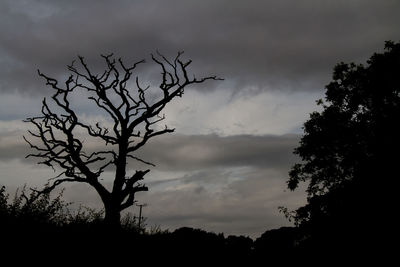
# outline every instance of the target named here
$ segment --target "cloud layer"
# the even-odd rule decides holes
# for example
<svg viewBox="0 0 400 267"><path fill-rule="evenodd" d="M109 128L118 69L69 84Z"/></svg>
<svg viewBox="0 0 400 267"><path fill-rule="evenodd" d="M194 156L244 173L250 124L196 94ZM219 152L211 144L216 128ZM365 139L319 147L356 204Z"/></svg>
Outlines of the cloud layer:
<svg viewBox="0 0 400 267"><path fill-rule="evenodd" d="M138 194L138 202L150 204L145 210L149 226L159 225L165 228L174 229L185 225L228 234L241 234L256 237L267 229L290 224L278 211L278 206L297 207L305 202L304 192L300 190L295 193L285 192L288 168L296 160L292 152L298 141L299 135L267 136L244 135L223 137L216 135L171 135L155 139L141 151L141 156L158 164L146 177L145 183L150 187L150 192ZM58 174L45 167L36 167L33 160L27 161L20 161L29 151L28 146L21 141L13 142L12 136L22 134L22 130L14 130L2 136L0 140L0 166L2 170L2 177L12 189L25 183L29 186L41 186L50 178ZM93 189L81 184L67 184L66 200L101 209L101 202ZM105 173L103 180L108 187L111 183L112 173ZM148 168L142 165L136 168ZM138 213L133 207L131 211Z"/></svg>
<svg viewBox="0 0 400 267"><path fill-rule="evenodd" d="M279 170L286 169L294 162L295 158L292 153L298 142L299 136L294 134L277 136L273 135L258 136L250 135L240 135L223 137L216 135L182 135L174 134L172 135L167 135L152 139L147 145L143 147L137 155L142 158L152 162L157 165L157 170L168 171L190 171L215 168L242 167L270 168ZM0 137L0 160L4 161L16 159L21 159L31 152L28 144L23 141L22 136L27 134L23 129L14 129L7 133L3 133ZM104 144L91 142L89 146L91 150L102 150ZM15 138L16 135L21 138Z"/></svg>
<svg viewBox="0 0 400 267"><path fill-rule="evenodd" d="M250 166L260 168L267 168L286 169L294 161L294 157L292 153L293 148L298 144L298 135L276 136L253 136L249 135L222 137L215 135L192 136L174 135L156 139L150 143L141 151L140 156L157 164L157 168L163 170L197 170L222 167L231 167Z"/></svg>
<svg viewBox="0 0 400 267"><path fill-rule="evenodd" d="M226 78L231 88L256 87L260 90L286 89L295 90L319 90L325 83L333 65L342 60L365 60L367 55L381 48L384 40L400 38L398 31L400 19L397 15L400 5L399 1L311 1L254 1L210 1L131 1L121 0L112 2L106 1L8 1L1 2L0 87L2 91L27 91L34 94L42 90L35 73L37 67L58 76L65 72L64 66L72 61L77 54L86 55L96 66L99 53L114 52L131 60L138 60L159 49L172 57L178 50L185 50L195 63L195 72L201 74L215 73ZM219 85L207 85L211 89Z"/></svg>

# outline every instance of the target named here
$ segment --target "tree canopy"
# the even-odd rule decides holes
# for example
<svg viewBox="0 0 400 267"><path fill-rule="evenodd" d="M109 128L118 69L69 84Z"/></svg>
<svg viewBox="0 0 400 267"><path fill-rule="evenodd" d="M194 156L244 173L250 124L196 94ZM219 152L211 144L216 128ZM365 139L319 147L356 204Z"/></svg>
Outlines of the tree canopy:
<svg viewBox="0 0 400 267"><path fill-rule="evenodd" d="M308 203L294 212L294 217L298 225L308 225L315 230L322 227L326 238L328 231L333 235L339 231L345 232L349 236L357 232L361 235L390 223L392 211L396 209L394 202L397 186L400 145L400 81L400 43L387 41L383 53L376 53L371 56L366 65L342 62L335 66L332 81L326 87L325 99L317 101L323 110L311 113L310 118L304 125L304 134L301 139L299 147L294 152L303 160L291 168L288 186L291 190L296 189L300 182L307 182Z"/></svg>

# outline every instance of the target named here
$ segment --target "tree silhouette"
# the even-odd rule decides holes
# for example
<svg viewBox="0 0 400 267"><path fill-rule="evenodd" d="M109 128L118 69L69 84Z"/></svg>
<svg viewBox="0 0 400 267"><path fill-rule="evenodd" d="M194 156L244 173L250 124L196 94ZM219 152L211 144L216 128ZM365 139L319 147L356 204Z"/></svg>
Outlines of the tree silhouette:
<svg viewBox="0 0 400 267"><path fill-rule="evenodd" d="M203 83L207 80L221 80L215 76L211 76L198 79L189 77L188 66L192 61L181 61L181 52L172 60L168 59L159 53L151 56L153 62L161 68L161 82L158 88L158 95L147 93L151 86L143 87L137 76L132 83L133 74L139 64L145 63L143 59L130 66L126 65L120 57L117 61L112 55L101 55L106 65L105 71L97 75L89 67L83 57L79 56L79 64L78 68L73 62L68 67L70 75L62 87L57 80L38 71L39 75L45 79L47 85L54 89L54 93L51 98L55 107L51 107L45 97L42 103L41 116L28 118L24 121L31 123L36 127L36 131L29 131L30 135L40 142L35 142L24 137L26 141L36 152L26 156L42 159L38 163L60 168L61 172L45 190L52 190L57 186L65 182L74 182L87 183L97 191L104 205L105 211L105 220L107 224L118 226L120 222L120 212L133 204L135 199L135 193L149 189L140 182L149 170L138 170L129 176L127 166L129 157L146 165L155 165L138 157L134 154L153 137L173 132L171 128L157 126L166 117L160 113L172 99L182 96L186 87L193 84ZM93 103L108 116L111 126L88 122L81 118L74 108L69 95L76 92L80 93ZM82 130L86 132L90 138L95 138L97 143L104 143L103 150L93 151L86 147L84 141L78 136ZM100 177L105 170L113 166L115 171L112 189L110 192L100 181ZM130 87L136 87L135 91Z"/></svg>
<svg viewBox="0 0 400 267"><path fill-rule="evenodd" d="M299 225L308 227L316 239L335 240L332 244L340 242L344 245L351 246L351 240L359 244L365 240L368 244L385 234L381 232L383 228L390 229L391 214L396 208L394 199L398 174L398 168L400 145L400 134L398 124L400 120L400 44L387 41L384 53L375 53L367 62L367 66L341 63L334 68L333 81L326 86L325 100L319 100L318 104L322 106L322 111L312 113L309 120L304 125L304 133L299 146L295 151L303 161L292 166L288 187L294 191L300 182L308 181L308 204L294 212L294 218Z"/></svg>

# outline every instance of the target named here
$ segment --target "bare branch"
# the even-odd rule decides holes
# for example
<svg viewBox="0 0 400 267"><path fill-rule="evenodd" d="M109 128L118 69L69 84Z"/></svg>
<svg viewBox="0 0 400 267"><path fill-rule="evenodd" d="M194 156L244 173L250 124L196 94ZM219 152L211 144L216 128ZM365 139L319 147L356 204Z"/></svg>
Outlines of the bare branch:
<svg viewBox="0 0 400 267"><path fill-rule="evenodd" d="M141 60L129 65L125 64L121 58L115 59L113 54L101 55L105 64L105 69L98 74L89 68L84 57L78 56L77 62L73 61L67 68L70 74L63 84L39 71L38 75L46 81L46 85L54 90L50 99L57 107L56 111L43 98L41 116L28 118L24 121L31 123L37 130L28 132L33 140L23 138L34 152L26 156L39 158L39 164L44 164L54 169L61 168L62 172L51 179L52 183L46 190L52 190L57 186L66 182L86 182L96 189L104 203L106 210L106 220L109 213L119 212L133 204L136 192L147 191L147 187L139 183L148 171L138 171L131 177L126 180L127 164L127 159L131 158L141 163L154 167L155 165L138 157L134 153L154 137L175 131L165 126L161 131L158 125L166 118L162 111L173 98L182 96L186 87L192 84L202 83L208 80L223 80L215 76L211 76L191 79L188 68L192 62L181 59L184 52L179 52L172 61L157 51L156 55L151 54L151 59L161 70L161 79L158 89L158 98L149 97L148 92L151 86L142 86L139 82L139 77L133 75L137 67L146 61ZM88 95L88 100L92 102L107 115L112 124L109 128L103 127L98 123L92 123L82 120L70 101L70 95L84 91ZM90 138L99 141L106 146L111 144L112 149L87 152L87 148L77 133L77 129L84 130ZM99 182L99 178L110 165L116 168L112 192L110 192ZM132 77L136 77L133 84L137 88L129 88Z"/></svg>
<svg viewBox="0 0 400 267"><path fill-rule="evenodd" d="M146 161L142 159L141 159L138 157L131 155L128 154L127 157L134 159L145 164L155 167L156 165L152 163Z"/></svg>

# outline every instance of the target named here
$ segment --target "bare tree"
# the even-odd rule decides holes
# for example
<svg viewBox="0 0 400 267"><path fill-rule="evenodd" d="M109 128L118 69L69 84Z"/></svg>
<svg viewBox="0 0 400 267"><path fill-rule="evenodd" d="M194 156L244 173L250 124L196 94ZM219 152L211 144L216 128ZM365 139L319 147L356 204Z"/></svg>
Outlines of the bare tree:
<svg viewBox="0 0 400 267"><path fill-rule="evenodd" d="M120 225L120 212L134 204L135 200L135 193L149 190L141 181L150 170L138 170L128 176L128 157L145 164L153 166L155 165L138 157L135 153L148 142L151 138L175 131L167 126L161 128L157 126L166 117L160 113L174 97L182 97L185 87L192 84L202 83L208 80L222 80L215 76L211 76L198 79L189 77L188 68L191 61L181 61L181 52L171 61L159 53L155 56L151 55L152 61L161 68L161 82L157 89L158 97L151 97L146 93L150 86L143 87L137 75L133 81L133 74L138 65L144 63L144 59L128 66L120 59L116 60L112 55L101 55L107 65L103 73L96 74L89 68L84 58L78 55L78 67L73 63L67 67L71 75L61 87L58 81L42 73L38 70L38 74L46 80L46 84L55 90L51 97L54 106L49 105L45 97L42 103L41 116L28 118L24 121L34 124L36 131L28 131L35 141L23 138L36 152L26 156L40 158L39 164L43 164L61 169L60 174L52 179L51 183L46 190L52 190L59 185L66 182L74 182L87 183L95 189L101 198L105 209L105 223L116 226ZM112 126L106 127L98 122L94 123L82 120L71 104L70 94L83 89L84 95L88 94L88 102L92 102L108 116ZM104 144L102 150L96 151L90 151L79 136L78 131L87 132L88 136ZM108 190L100 181L100 177L106 169L113 167L115 171L112 189Z"/></svg>

